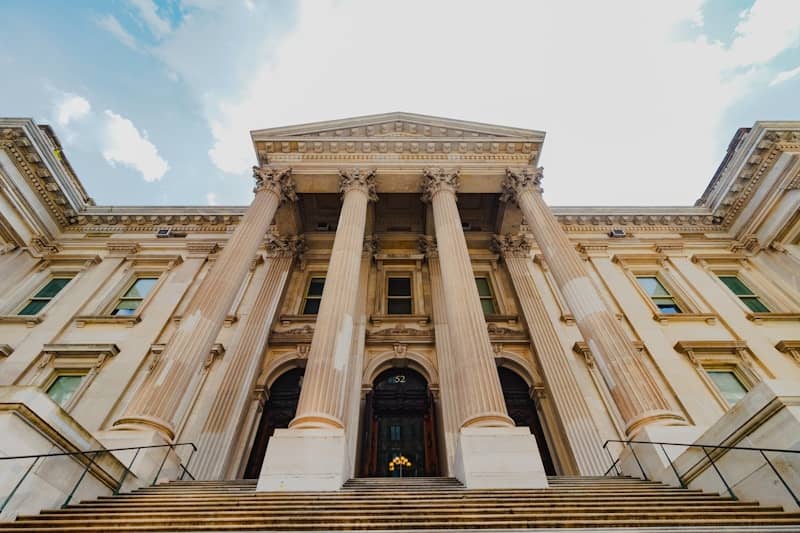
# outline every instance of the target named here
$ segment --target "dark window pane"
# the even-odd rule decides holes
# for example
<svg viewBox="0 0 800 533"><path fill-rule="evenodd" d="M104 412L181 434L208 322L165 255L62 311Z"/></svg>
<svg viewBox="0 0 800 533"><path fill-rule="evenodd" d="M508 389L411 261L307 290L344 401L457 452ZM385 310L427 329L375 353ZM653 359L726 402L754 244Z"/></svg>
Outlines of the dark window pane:
<svg viewBox="0 0 800 533"><path fill-rule="evenodd" d="M661 313L666 314L677 314L682 313L680 309L676 304L672 303L657 303L657 306Z"/></svg>
<svg viewBox="0 0 800 533"><path fill-rule="evenodd" d="M388 296L411 296L411 282L410 278L388 278Z"/></svg>
<svg viewBox="0 0 800 533"><path fill-rule="evenodd" d="M66 284L71 280L68 278L54 278L49 281L41 290L36 293L35 298L52 298L61 291Z"/></svg>
<svg viewBox="0 0 800 533"><path fill-rule="evenodd" d="M719 279L735 294L739 296L750 295L754 294L738 277L734 276L719 276Z"/></svg>
<svg viewBox="0 0 800 533"><path fill-rule="evenodd" d="M155 285L157 281L157 278L139 278L124 295L125 297L138 298L145 298Z"/></svg>
<svg viewBox="0 0 800 533"><path fill-rule="evenodd" d="M765 313L770 312L768 308L756 297L742 297L741 299L750 310L757 313Z"/></svg>
<svg viewBox="0 0 800 533"><path fill-rule="evenodd" d="M491 291L488 280L485 278L475 278L476 283L478 290L479 296L491 296Z"/></svg>
<svg viewBox="0 0 800 533"><path fill-rule="evenodd" d="M495 314L495 307L493 301L490 299L481 299L481 304L484 315L488 315Z"/></svg>
<svg viewBox="0 0 800 533"><path fill-rule="evenodd" d="M309 284L307 295L310 296L321 296L323 292L325 278L312 278Z"/></svg>
<svg viewBox="0 0 800 533"><path fill-rule="evenodd" d="M141 302L140 300L121 300L117 305L111 314L117 316L129 316L135 314L135 313Z"/></svg>
<svg viewBox="0 0 800 533"><path fill-rule="evenodd" d="M320 299L306 299L303 310L303 314L313 315L318 314L319 309L320 305Z"/></svg>
<svg viewBox="0 0 800 533"><path fill-rule="evenodd" d="M19 311L17 315L23 315L27 316L34 315L38 314L45 306L50 301L46 300L32 300Z"/></svg>
<svg viewBox="0 0 800 533"><path fill-rule="evenodd" d="M387 310L388 314L412 314L412 304L410 299L389 299L388 301Z"/></svg>

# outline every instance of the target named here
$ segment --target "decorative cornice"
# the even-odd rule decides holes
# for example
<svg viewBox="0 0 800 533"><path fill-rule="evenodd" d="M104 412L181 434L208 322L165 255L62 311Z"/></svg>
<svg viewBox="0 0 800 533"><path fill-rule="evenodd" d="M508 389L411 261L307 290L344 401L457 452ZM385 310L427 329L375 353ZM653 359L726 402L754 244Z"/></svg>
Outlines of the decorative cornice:
<svg viewBox="0 0 800 533"><path fill-rule="evenodd" d="M366 194L370 201L378 201L375 185L375 169L353 168L339 169L340 180L339 191L344 194L352 190L358 190Z"/></svg>
<svg viewBox="0 0 800 533"><path fill-rule="evenodd" d="M123 256L135 254L139 252L140 248L138 244L134 242L128 242L108 241L106 243L106 247L110 254L115 255L121 255Z"/></svg>
<svg viewBox="0 0 800 533"><path fill-rule="evenodd" d="M267 237L267 253L269 257L287 257L302 256L307 248L304 237L300 236L289 236L283 237L270 234Z"/></svg>
<svg viewBox="0 0 800 533"><path fill-rule="evenodd" d="M423 178L421 183L421 187L423 192L422 201L429 202L435 194L441 191L448 191L455 194L460 186L459 169L447 169L439 167L432 167L423 169Z"/></svg>
<svg viewBox="0 0 800 533"><path fill-rule="evenodd" d="M188 254L195 257L199 256L203 257L214 253L218 251L219 246L216 242L200 241L188 241L184 244Z"/></svg>
<svg viewBox="0 0 800 533"><path fill-rule="evenodd" d="M284 168L277 168L264 164L260 166L253 166L253 177L256 182L253 192L258 193L262 191L272 192L279 197L281 202L297 200L294 181L291 175L292 170L290 167Z"/></svg>
<svg viewBox="0 0 800 533"><path fill-rule="evenodd" d="M505 257L529 257L531 249L531 245L530 241L526 236L519 234L515 235L509 234L504 236L500 235L494 235L491 244L491 248Z"/></svg>
<svg viewBox="0 0 800 533"><path fill-rule="evenodd" d="M47 238L41 235L34 235L29 242L29 248L37 254L57 254L61 249L59 244L51 241Z"/></svg>
<svg viewBox="0 0 800 533"><path fill-rule="evenodd" d="M543 167L534 168L530 167L517 168L519 169L506 168L506 176L502 185L503 191L499 199L504 202L511 201L515 202L519 194L524 190L532 190L541 194L543 191L541 184L543 177Z"/></svg>

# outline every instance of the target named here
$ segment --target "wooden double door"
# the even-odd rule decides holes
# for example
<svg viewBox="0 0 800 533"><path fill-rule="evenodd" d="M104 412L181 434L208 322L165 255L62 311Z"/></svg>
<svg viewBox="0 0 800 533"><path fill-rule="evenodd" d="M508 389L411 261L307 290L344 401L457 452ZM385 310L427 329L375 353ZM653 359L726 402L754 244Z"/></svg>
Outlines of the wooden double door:
<svg viewBox="0 0 800 533"><path fill-rule="evenodd" d="M434 419L434 402L426 380L416 371L406 368L394 368L381 373L373 383L373 390L367 395L364 414L361 470L360 475L366 477L406 477L439 476L439 468ZM390 463L397 457L405 457L412 466L390 468Z"/></svg>

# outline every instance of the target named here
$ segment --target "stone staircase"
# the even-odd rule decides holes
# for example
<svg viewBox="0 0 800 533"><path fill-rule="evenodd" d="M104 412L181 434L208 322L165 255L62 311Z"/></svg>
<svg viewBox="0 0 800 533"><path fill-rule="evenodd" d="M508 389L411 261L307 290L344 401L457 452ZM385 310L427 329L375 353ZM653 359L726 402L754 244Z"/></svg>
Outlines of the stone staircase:
<svg viewBox="0 0 800 533"><path fill-rule="evenodd" d="M626 478L578 477L552 477L549 489L503 490L466 490L453 478L393 478L349 480L339 492L256 493L254 480L172 482L116 496L109 496L32 516L20 516L16 521L0 524L0 531L122 532L143 531L191 531L400 530L501 530L529 528L589 528L594 531L617 528L644 531L699 531L800 531L800 513L787 513L776 507L767 507L692 490L675 488L659 483Z"/></svg>

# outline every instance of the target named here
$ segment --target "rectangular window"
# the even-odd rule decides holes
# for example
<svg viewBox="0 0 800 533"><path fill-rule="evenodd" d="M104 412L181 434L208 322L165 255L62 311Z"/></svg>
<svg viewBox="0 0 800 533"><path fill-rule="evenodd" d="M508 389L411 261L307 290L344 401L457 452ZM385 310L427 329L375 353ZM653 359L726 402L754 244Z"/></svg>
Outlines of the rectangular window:
<svg viewBox="0 0 800 533"><path fill-rule="evenodd" d="M389 277L387 280L387 314L412 314L412 298L411 279L407 277Z"/></svg>
<svg viewBox="0 0 800 533"><path fill-rule="evenodd" d="M134 315L144 300L157 282L159 278L151 277L138 277L123 295L119 299L117 303L111 312L111 315L118 316L127 316Z"/></svg>
<svg viewBox="0 0 800 533"><path fill-rule="evenodd" d="M475 279L482 308L484 315L496 314L496 307L489 280L485 277L476 277Z"/></svg>
<svg viewBox="0 0 800 533"><path fill-rule="evenodd" d="M37 292L27 302L17 314L26 316L38 314L72 279L68 277L60 277L51 279Z"/></svg>
<svg viewBox="0 0 800 533"><path fill-rule="evenodd" d="M706 371L711 380L712 380L726 401L730 405L734 405L746 395L748 391L733 371L714 371Z"/></svg>
<svg viewBox="0 0 800 533"><path fill-rule="evenodd" d="M759 298L738 276L732 275L720 275L719 278L751 311L758 313L765 313L770 312L767 306L763 304Z"/></svg>
<svg viewBox="0 0 800 533"><path fill-rule="evenodd" d="M302 308L302 314L307 315L316 315L319 311L325 280L325 277L312 277L308 285Z"/></svg>
<svg viewBox="0 0 800 533"><path fill-rule="evenodd" d="M85 375L58 375L48 388L46 392L51 399L60 405L63 406L70 400L80 385Z"/></svg>
<svg viewBox="0 0 800 533"><path fill-rule="evenodd" d="M636 279L640 286L649 297L662 314L674 314L683 313L675 299L656 276L637 276Z"/></svg>

